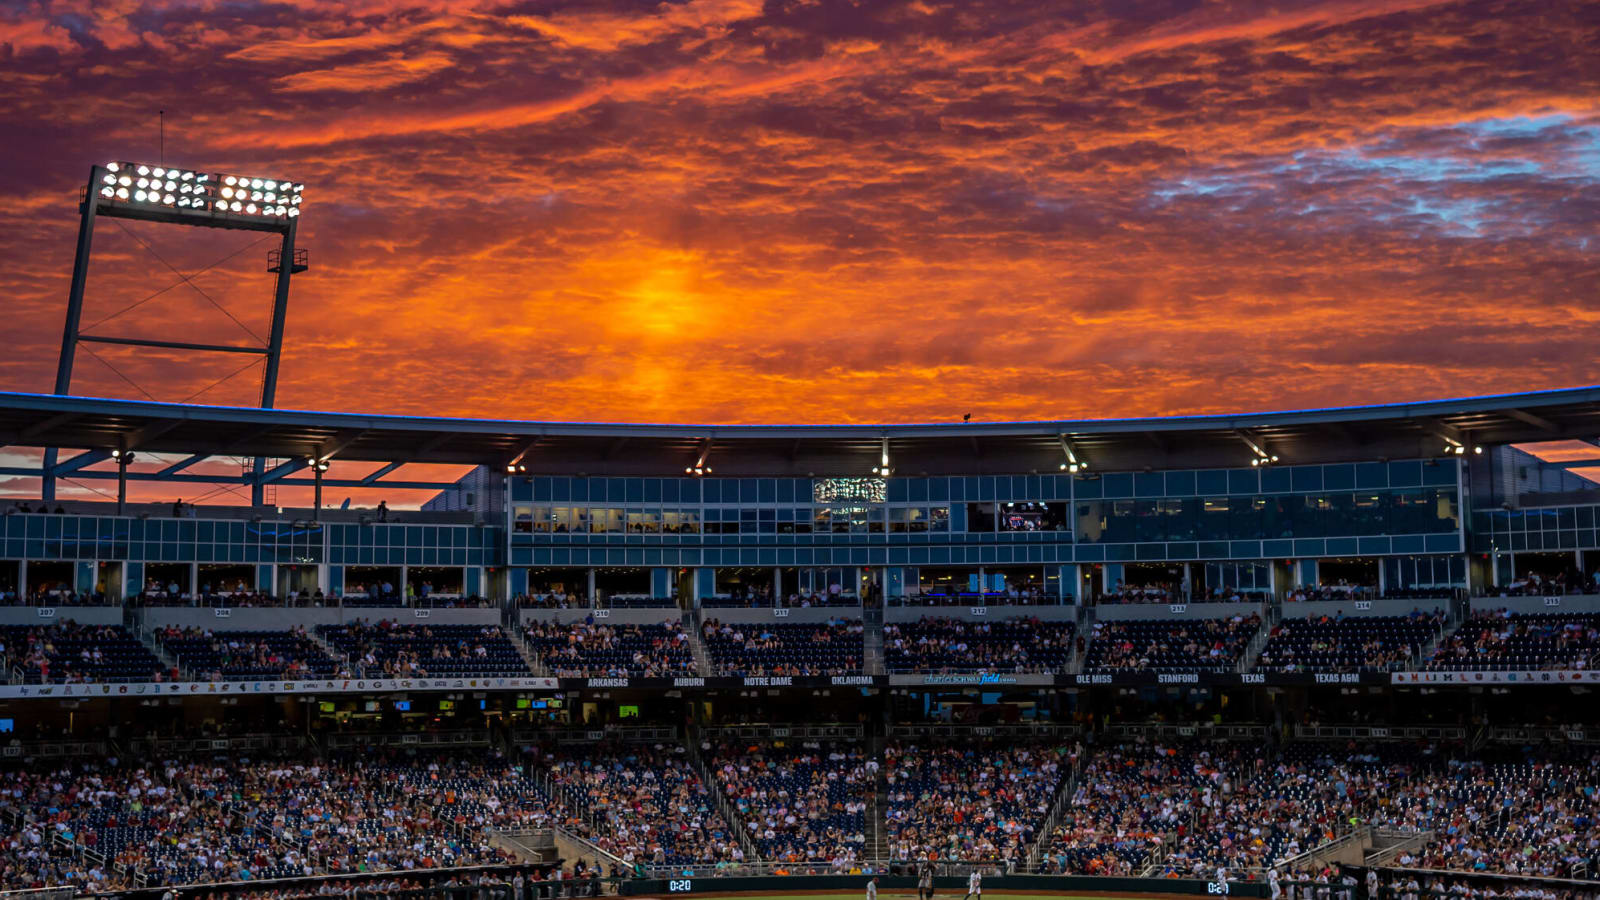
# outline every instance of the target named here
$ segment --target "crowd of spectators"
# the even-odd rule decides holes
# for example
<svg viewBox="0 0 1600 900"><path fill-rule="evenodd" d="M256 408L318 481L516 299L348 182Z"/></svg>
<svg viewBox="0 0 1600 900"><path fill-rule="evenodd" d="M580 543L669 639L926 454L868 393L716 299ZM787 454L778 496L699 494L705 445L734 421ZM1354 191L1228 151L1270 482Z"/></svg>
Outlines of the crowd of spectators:
<svg viewBox="0 0 1600 900"><path fill-rule="evenodd" d="M1499 872L1544 877L1572 877L1595 872L1600 863L1600 790L1595 773L1600 772L1600 753L1592 749L1536 751L1526 748L1471 756L1445 755L1430 761L1422 773L1385 798L1387 802L1368 813L1375 823L1433 833L1433 840L1401 865L1432 869Z"/></svg>
<svg viewBox="0 0 1600 900"><path fill-rule="evenodd" d="M863 625L861 620L833 618L824 623L724 623L712 617L702 625L702 635L706 649L718 674L746 676L789 675L841 675L861 672L863 655Z"/></svg>
<svg viewBox="0 0 1600 900"><path fill-rule="evenodd" d="M1409 867L1573 878L1600 862L1600 791L1594 773L1600 770L1600 754L1523 750L1464 756L1464 749L1427 744L1290 744L1275 760L1257 745L1135 743L1098 747L1084 758L1076 788L1057 826L1040 849L1046 870L1067 873L1122 875L1142 872L1158 849L1165 848L1157 873L1174 877L1209 877L1218 869L1263 869L1325 842L1353 822L1434 834L1431 843L1397 861Z"/></svg>
<svg viewBox="0 0 1600 900"><path fill-rule="evenodd" d="M193 626L183 628L171 625L154 631L155 642L196 679L213 681L268 678L289 680L330 676L339 669L339 662L330 656L309 635L303 625L280 631L219 631Z"/></svg>
<svg viewBox="0 0 1600 900"><path fill-rule="evenodd" d="M1045 838L1040 856L1047 872L1124 876L1138 874L1152 851L1169 833L1188 831L1190 791L1199 761L1191 754L1160 744L1140 743L1099 748L1080 759L1080 773L1073 793L1053 832Z"/></svg>
<svg viewBox="0 0 1600 900"><path fill-rule="evenodd" d="M1084 670L1113 669L1225 672L1234 670L1245 648L1260 626L1261 618L1258 614L1241 615L1225 619L1207 619L1187 621L1157 620L1097 621L1093 629Z"/></svg>
<svg viewBox="0 0 1600 900"><path fill-rule="evenodd" d="M509 857L490 846L486 828L545 824L559 817L533 781L493 750L432 755L365 752L360 755L327 759L179 759L134 766L111 760L96 764L11 769L0 773L0 802L23 824L0 844L0 879L9 886L44 882L103 892L129 886L136 878L157 885L501 863ZM53 847L57 838L89 850L104 862L75 859Z"/></svg>
<svg viewBox="0 0 1600 900"><path fill-rule="evenodd" d="M1270 639L1262 651L1257 666L1260 671L1283 672L1344 672L1391 671L1407 667L1447 622L1445 614L1441 609L1430 613L1415 610L1407 616L1344 617L1342 613L1284 621L1272 627Z"/></svg>
<svg viewBox="0 0 1600 900"><path fill-rule="evenodd" d="M1111 589L1101 594L1095 602L1099 605L1110 605L1132 603L1170 604L1183 602L1184 595L1181 584L1171 583L1132 585L1117 582Z"/></svg>
<svg viewBox="0 0 1600 900"><path fill-rule="evenodd" d="M8 885L63 884L108 892L140 880L156 885L498 863L506 857L489 845L486 828L566 825L633 866L737 867L750 846L768 861L812 871L853 871L861 865L880 765L854 745L735 743L703 746L709 783L679 745L591 745L570 749L529 748L510 758L488 749L434 753L377 750L299 758L183 757L128 765L114 758L92 763L22 764L0 770L0 809L16 826L0 834L0 879ZM1428 742L1291 743L1278 752L1258 743L1143 741L1082 745L966 739L959 743L891 743L882 754L883 830L892 862L981 862L1006 868L1023 863L1036 838L1044 871L1073 874L1136 875L1154 861L1161 876L1210 878L1218 869L1261 871L1329 840L1354 823L1432 835L1395 861L1402 868L1580 879L1600 865L1600 753L1591 748L1489 747L1480 751ZM1070 773L1076 778L1053 831L1037 833ZM719 792L733 821L719 814Z"/></svg>
<svg viewBox="0 0 1600 900"><path fill-rule="evenodd" d="M1600 883L1591 879L1589 889L1556 883L1511 879L1470 879L1402 871L1390 871L1376 877L1378 889L1371 900L1500 900L1505 897L1514 900L1595 900L1600 897Z"/></svg>
<svg viewBox="0 0 1600 900"><path fill-rule="evenodd" d="M913 623L900 624L886 623L883 627L883 643L886 665L890 671L1019 673L1064 671L1080 641L1075 640L1075 624L1071 621L1044 621L1035 617L968 621L952 618L925 618Z"/></svg>
<svg viewBox="0 0 1600 900"><path fill-rule="evenodd" d="M890 859L896 863L927 861L981 862L1012 866L1024 860L1028 849L1079 749L1040 743L1009 744L966 741L956 744L891 743L884 751L888 801L885 826Z"/></svg>
<svg viewBox="0 0 1600 900"><path fill-rule="evenodd" d="M1058 605L1062 602L1060 597L1035 584L1010 584L1002 590L970 591L920 591L891 599L891 605L912 607L925 606L937 607L942 606L983 606L992 605L1015 606Z"/></svg>
<svg viewBox="0 0 1600 900"><path fill-rule="evenodd" d="M528 625L524 635L533 651L555 675L578 677L667 677L696 675L697 670L689 636L678 621L670 620L658 625L620 625L598 624L592 617L580 622L563 624L552 622L535 622Z"/></svg>
<svg viewBox="0 0 1600 900"><path fill-rule="evenodd" d="M862 859L869 794L880 768L876 760L868 760L857 745L826 746L809 741L796 748L775 744L732 744L702 747L708 767L761 856L765 861L847 870Z"/></svg>
<svg viewBox="0 0 1600 900"><path fill-rule="evenodd" d="M79 591L65 584L48 583L41 585L30 585L30 590L25 593L20 592L12 585L0 582L0 606L66 607L113 606L117 603L102 591Z"/></svg>
<svg viewBox="0 0 1600 900"><path fill-rule="evenodd" d="M1200 603L1265 603L1268 598L1268 591L1260 589L1224 586L1218 586L1191 591L1191 602Z"/></svg>
<svg viewBox="0 0 1600 900"><path fill-rule="evenodd" d="M351 623L318 626L317 631L346 660L342 670L357 678L396 677L524 676L532 674L515 646L498 625L448 625L406 624L391 620L381 620L374 624L359 620Z"/></svg>
<svg viewBox="0 0 1600 900"><path fill-rule="evenodd" d="M551 590L517 595L512 602L517 609L557 609L588 608L592 605L583 594Z"/></svg>
<svg viewBox="0 0 1600 900"><path fill-rule="evenodd" d="M1376 592L1376 587L1369 585L1358 585L1342 580L1334 583L1297 586L1288 591L1283 598L1285 602L1347 602L1372 599Z"/></svg>
<svg viewBox="0 0 1600 900"><path fill-rule="evenodd" d="M1506 671L1590 668L1600 656L1600 614L1551 613L1547 614L1517 614L1503 610L1476 613L1439 644L1424 666L1429 670L1483 670Z"/></svg>
<svg viewBox="0 0 1600 900"><path fill-rule="evenodd" d="M539 764L557 790L564 791L593 815L578 826L582 834L604 850L624 860L629 867L658 865L738 865L747 859L737 837L716 809L716 799L680 745L635 745L588 747L569 755L556 751L542 757Z"/></svg>
<svg viewBox="0 0 1600 900"><path fill-rule="evenodd" d="M1531 572L1515 578L1505 585L1488 588L1489 596L1557 596L1571 594L1600 593L1600 570L1588 576L1574 569L1551 574Z"/></svg>
<svg viewBox="0 0 1600 900"><path fill-rule="evenodd" d="M7 673L16 673L27 684L91 683L174 680L178 674L169 669L136 638L120 625L86 625L69 619L42 626L0 625L0 657Z"/></svg>

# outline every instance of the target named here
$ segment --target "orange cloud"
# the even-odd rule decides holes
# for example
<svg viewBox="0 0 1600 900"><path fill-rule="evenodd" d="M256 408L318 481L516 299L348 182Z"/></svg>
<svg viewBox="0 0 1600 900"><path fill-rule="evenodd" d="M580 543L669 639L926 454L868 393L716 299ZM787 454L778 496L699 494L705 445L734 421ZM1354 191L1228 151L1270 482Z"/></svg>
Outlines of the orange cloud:
<svg viewBox="0 0 1600 900"><path fill-rule="evenodd" d="M1600 218L1600 71L1585 65L1600 28L1587 6L1518 0L1209 5L1175 16L1166 4L845 3L542 4L536 12L487 2L227 4L122 0L96 19L88 5L35 7L4 21L20 35L73 36L77 66L62 66L49 47L12 51L0 83L14 137L3 150L9 350L0 357L0 387L49 389L74 241L76 183L91 162L157 153L152 110L168 109L167 159L210 168L291 173L309 186L300 235L313 269L294 280L280 406L583 420L716 421L893 421L1124 416L1381 402L1590 382L1592 350L1580 325L1596 318L1593 222ZM233 371L241 361L101 349L79 357L76 391L250 405L259 392L259 370ZM271 286L251 236L124 225L185 273L239 251L194 282L259 335ZM100 223L86 322L140 301L175 278L117 223ZM249 340L210 300L183 286L153 298L106 326L199 341Z"/></svg>
<svg viewBox="0 0 1600 900"><path fill-rule="evenodd" d="M420 80L451 66L451 59L443 53L426 53L417 55L397 55L384 59L322 69L303 71L284 76L278 80L284 90L295 92L333 91L340 92L359 92L380 90Z"/></svg>

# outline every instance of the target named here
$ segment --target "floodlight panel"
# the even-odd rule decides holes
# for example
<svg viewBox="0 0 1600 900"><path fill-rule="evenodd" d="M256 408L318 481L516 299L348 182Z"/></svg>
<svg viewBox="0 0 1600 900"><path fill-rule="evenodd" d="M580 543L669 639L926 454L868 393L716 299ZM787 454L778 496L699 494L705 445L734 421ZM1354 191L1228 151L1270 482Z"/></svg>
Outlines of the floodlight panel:
<svg viewBox="0 0 1600 900"><path fill-rule="evenodd" d="M282 222L299 217L304 185L284 179L202 172L184 168L114 160L103 167L104 173L90 189L97 203L105 206L149 210L170 210L188 213L198 212L234 220Z"/></svg>

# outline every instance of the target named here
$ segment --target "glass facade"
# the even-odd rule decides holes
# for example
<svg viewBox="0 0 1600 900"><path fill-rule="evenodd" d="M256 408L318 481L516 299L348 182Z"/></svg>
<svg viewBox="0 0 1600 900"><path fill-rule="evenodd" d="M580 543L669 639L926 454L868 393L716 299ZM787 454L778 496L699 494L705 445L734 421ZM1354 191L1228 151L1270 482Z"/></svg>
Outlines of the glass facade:
<svg viewBox="0 0 1600 900"><path fill-rule="evenodd" d="M1275 558L1462 552L1459 463L1453 460L1411 460L1327 465L1092 474L897 478L625 478L517 477L509 484L510 565L759 566L1009 564Z"/></svg>
<svg viewBox="0 0 1600 900"><path fill-rule="evenodd" d="M0 558L24 560L65 560L200 563L252 563L382 565L492 566L502 564L504 540L501 528L445 525L309 523L266 521L168 519L28 514L15 514L0 518Z"/></svg>
<svg viewBox="0 0 1600 900"><path fill-rule="evenodd" d="M1481 553L1502 552L1544 552L1600 548L1600 535L1597 531L1597 523L1600 519L1600 507L1592 505L1576 505L1537 508L1474 510L1472 524L1472 551Z"/></svg>

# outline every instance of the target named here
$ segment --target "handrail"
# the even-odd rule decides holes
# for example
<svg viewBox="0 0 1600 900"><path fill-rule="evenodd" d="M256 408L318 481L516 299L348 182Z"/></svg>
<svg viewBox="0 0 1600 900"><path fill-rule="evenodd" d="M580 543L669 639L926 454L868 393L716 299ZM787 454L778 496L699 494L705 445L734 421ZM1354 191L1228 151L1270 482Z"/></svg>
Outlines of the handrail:
<svg viewBox="0 0 1600 900"><path fill-rule="evenodd" d="M558 835L593 852L598 859L603 858L612 864L626 871L630 871L634 868L619 856L601 847L593 841L574 832L563 825L557 824L552 826L552 830Z"/></svg>
<svg viewBox="0 0 1600 900"><path fill-rule="evenodd" d="M717 810L743 850L747 861L760 862L762 858L757 847L749 836L747 828L728 800L723 787L700 754L694 729L693 728L683 744L688 759L704 781L705 787L715 798Z"/></svg>
<svg viewBox="0 0 1600 900"><path fill-rule="evenodd" d="M1075 793L1082 764L1081 753L1068 770L1052 801L1050 809L1045 818L1035 833L1035 840L1026 857L1026 866L1030 871L1038 866L1046 844L1052 841L1053 835L1067 804Z"/></svg>

